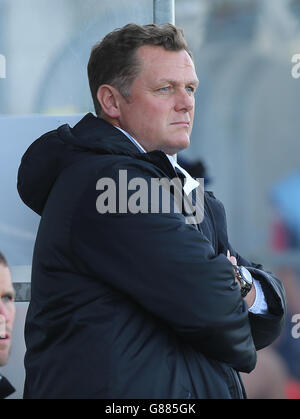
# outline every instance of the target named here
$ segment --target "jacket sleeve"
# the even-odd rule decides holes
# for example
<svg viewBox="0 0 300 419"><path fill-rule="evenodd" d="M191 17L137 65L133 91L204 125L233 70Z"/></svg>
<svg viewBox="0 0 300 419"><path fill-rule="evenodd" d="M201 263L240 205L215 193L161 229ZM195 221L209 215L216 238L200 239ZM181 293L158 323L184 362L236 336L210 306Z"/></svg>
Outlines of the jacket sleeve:
<svg viewBox="0 0 300 419"><path fill-rule="evenodd" d="M109 213L101 214L97 211L95 203L99 192L95 190L96 178L90 182L73 215L71 243L74 260L79 270L83 274L101 281L123 295L132 304L136 304L171 329L183 343L187 343L210 358L225 362L237 370L248 372L254 368L256 361L256 352L252 338L246 303L241 299L239 287L235 282L232 265L223 254L217 255L206 237L193 226L186 224L184 216L176 212L140 213ZM147 182L151 179L145 176L145 168L135 165L122 166L132 178L144 178ZM111 169L111 176L118 187L118 170Z"/></svg>
<svg viewBox="0 0 300 419"><path fill-rule="evenodd" d="M209 199L213 211L213 215L217 228L218 233L219 253L227 254L228 249L231 255L236 257L238 265L245 266L251 273L254 278L260 282L268 305L268 314L264 315L249 313L249 319L251 327L251 331L255 346L257 350L261 349L271 344L280 334L285 323L286 311L286 299L284 287L279 279L273 273L264 270L263 266L248 261L240 255L233 249L228 240L226 214L223 204L215 198L213 194L209 192Z"/></svg>
<svg viewBox="0 0 300 419"><path fill-rule="evenodd" d="M278 338L284 326L286 317L286 297L284 288L282 282L271 272L265 271L262 265L257 264L248 261L233 250L229 244L229 248L232 253L237 259L237 263L247 268L255 279L259 281L265 296L268 308L268 314L262 315L249 312L249 318L251 326L251 330L255 345L257 350L261 349L269 345Z"/></svg>

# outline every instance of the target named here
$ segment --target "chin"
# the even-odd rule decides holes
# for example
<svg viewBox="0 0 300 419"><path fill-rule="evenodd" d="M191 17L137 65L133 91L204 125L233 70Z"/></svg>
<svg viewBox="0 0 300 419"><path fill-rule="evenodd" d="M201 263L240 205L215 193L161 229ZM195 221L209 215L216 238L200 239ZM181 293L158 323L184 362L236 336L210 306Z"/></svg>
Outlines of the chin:
<svg viewBox="0 0 300 419"><path fill-rule="evenodd" d="M0 356L0 367L5 366L7 364L8 360L8 355L7 357L3 357L1 358Z"/></svg>
<svg viewBox="0 0 300 419"><path fill-rule="evenodd" d="M183 141L182 139L176 143L173 142L173 143L168 146L166 146L163 150L166 154L173 155L178 153L181 151L182 151L188 147L189 147L190 143L190 142L189 138L185 138Z"/></svg>

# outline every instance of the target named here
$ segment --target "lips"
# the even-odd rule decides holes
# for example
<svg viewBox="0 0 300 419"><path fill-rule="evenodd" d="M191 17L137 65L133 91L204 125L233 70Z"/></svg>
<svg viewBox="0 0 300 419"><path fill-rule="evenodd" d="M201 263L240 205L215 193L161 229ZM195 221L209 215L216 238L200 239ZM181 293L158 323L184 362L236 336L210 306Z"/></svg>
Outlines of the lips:
<svg viewBox="0 0 300 419"><path fill-rule="evenodd" d="M2 341L9 340L11 336L11 329L9 328L4 326L0 332L0 342Z"/></svg>
<svg viewBox="0 0 300 419"><path fill-rule="evenodd" d="M175 122L170 125L184 125L189 126L190 124L190 122L186 121L177 121L179 122Z"/></svg>
<svg viewBox="0 0 300 419"><path fill-rule="evenodd" d="M0 341L4 341L9 339L11 337L7 334L4 335L4 333L1 337L0 335Z"/></svg>
<svg viewBox="0 0 300 419"><path fill-rule="evenodd" d="M0 339L5 339L7 334L6 329L6 327L4 323L1 323L0 326Z"/></svg>

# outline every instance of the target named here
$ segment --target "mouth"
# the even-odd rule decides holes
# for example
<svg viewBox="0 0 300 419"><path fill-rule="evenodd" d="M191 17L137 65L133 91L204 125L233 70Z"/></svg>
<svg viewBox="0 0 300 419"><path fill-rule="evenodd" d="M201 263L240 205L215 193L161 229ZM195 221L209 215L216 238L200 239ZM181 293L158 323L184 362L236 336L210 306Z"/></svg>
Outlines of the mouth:
<svg viewBox="0 0 300 419"><path fill-rule="evenodd" d="M187 130L189 131L190 129L190 122L184 121L180 121L172 123L171 122L171 126L173 126L175 128Z"/></svg>
<svg viewBox="0 0 300 419"><path fill-rule="evenodd" d="M10 338L9 334L6 333L6 334L1 335L0 337L0 341L3 341L11 339Z"/></svg>
<svg viewBox="0 0 300 419"><path fill-rule="evenodd" d="M175 122L170 125L179 125L186 126L190 126L190 122L186 121L177 121L179 122Z"/></svg>

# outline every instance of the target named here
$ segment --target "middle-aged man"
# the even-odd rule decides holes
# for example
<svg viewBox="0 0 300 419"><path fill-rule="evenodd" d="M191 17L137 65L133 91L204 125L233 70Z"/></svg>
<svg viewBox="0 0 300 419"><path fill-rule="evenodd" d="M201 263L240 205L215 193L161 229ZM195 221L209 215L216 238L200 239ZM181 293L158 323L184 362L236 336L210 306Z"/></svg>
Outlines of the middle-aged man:
<svg viewBox="0 0 300 419"><path fill-rule="evenodd" d="M0 367L5 365L8 361L11 346L13 325L15 318L15 306L14 302L15 292L12 283L10 271L6 259L0 251ZM15 390L6 378L1 375L1 369L0 371L0 399L4 399L13 393Z"/></svg>
<svg viewBox="0 0 300 419"><path fill-rule="evenodd" d="M26 369L25 398L243 398L245 395L238 371L249 372L255 367L257 350L270 344L280 333L285 315L285 298L281 282L260 266L250 263L233 250L228 241L224 208L212 193L206 192L203 200L194 198L195 181L173 161L172 155L189 146L194 114L194 95L198 81L192 57L180 29L168 24L162 26L130 24L109 34L93 48L88 66L89 82L97 116L88 113L74 128L64 125L44 135L30 146L23 158L19 171L18 184L20 195L26 204L41 216L32 265L32 297L26 321ZM175 181L170 198L174 205L166 212L161 202L147 201L154 180L180 179L180 188ZM196 208L204 202L202 218L187 207L179 211L177 188L189 196L190 204L196 200Z"/></svg>

